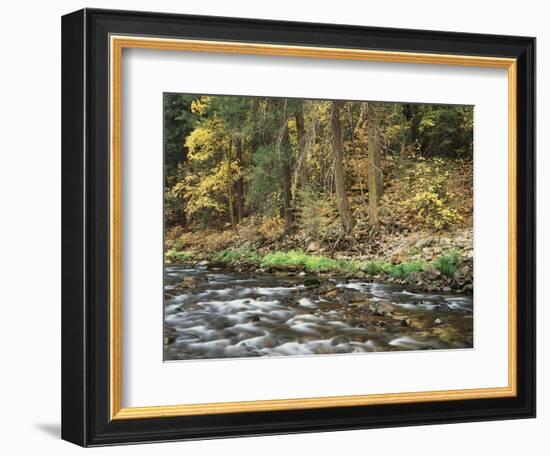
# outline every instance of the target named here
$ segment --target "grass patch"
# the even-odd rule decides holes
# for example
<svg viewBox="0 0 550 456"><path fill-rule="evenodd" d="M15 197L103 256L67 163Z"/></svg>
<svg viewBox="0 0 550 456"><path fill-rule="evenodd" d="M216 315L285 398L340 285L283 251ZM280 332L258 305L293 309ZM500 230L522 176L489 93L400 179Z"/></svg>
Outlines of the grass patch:
<svg viewBox="0 0 550 456"><path fill-rule="evenodd" d="M303 269L314 272L326 272L330 271L341 272L357 272L360 268L358 263L354 261L341 259L333 259L322 256L310 256L299 250L293 250L286 252L275 252L265 255L260 265L267 268L271 267L281 269Z"/></svg>
<svg viewBox="0 0 550 456"><path fill-rule="evenodd" d="M368 261L363 264L362 268L367 274L372 275L376 275L380 274L384 272L390 267L391 267L391 264L387 263L383 263L375 261Z"/></svg>
<svg viewBox="0 0 550 456"><path fill-rule="evenodd" d="M188 261L192 258L192 254L188 252L183 251L179 251L174 248L172 248L165 251L165 261L168 263L179 263Z"/></svg>
<svg viewBox="0 0 550 456"><path fill-rule="evenodd" d="M432 262L432 265L437 269L443 274L451 278L456 271L458 267L459 261L459 252L456 250L451 250L449 251Z"/></svg>
<svg viewBox="0 0 550 456"><path fill-rule="evenodd" d="M405 279L413 272L423 272L426 268L428 263L421 261L400 263L395 265L389 263L385 263L374 261L368 261L362 264L361 269L370 275L387 274L393 278L398 279ZM460 256L458 251L453 249L436 259L431 263L434 268L438 270L444 275L451 278L458 268L460 260Z"/></svg>
<svg viewBox="0 0 550 456"><path fill-rule="evenodd" d="M424 271L426 264L423 262L416 261L418 262L402 263L395 265L390 265L387 271L391 277L398 279L405 279L413 272L420 272Z"/></svg>
<svg viewBox="0 0 550 456"><path fill-rule="evenodd" d="M227 250L215 253L212 257L213 261L226 264L238 262L244 262L254 264L258 264L262 261L262 257L256 253L252 251L244 249L240 249L238 250Z"/></svg>
<svg viewBox="0 0 550 456"><path fill-rule="evenodd" d="M240 263L267 268L283 270L303 270L311 272L353 273L363 271L372 276L385 274L395 279L403 280L408 278L412 272L424 272L429 264L422 261L406 262L398 264L376 261L367 261L363 262L344 259L337 259L316 255L309 255L300 250L293 250L285 252L281 251L272 252L262 256L254 251L245 249L223 250L212 255L211 261L228 265ZM458 251L451 250L432 262L432 266L448 277L452 277L458 266L460 258ZM187 261L191 258L191 254L170 249L166 253L167 262L182 262Z"/></svg>

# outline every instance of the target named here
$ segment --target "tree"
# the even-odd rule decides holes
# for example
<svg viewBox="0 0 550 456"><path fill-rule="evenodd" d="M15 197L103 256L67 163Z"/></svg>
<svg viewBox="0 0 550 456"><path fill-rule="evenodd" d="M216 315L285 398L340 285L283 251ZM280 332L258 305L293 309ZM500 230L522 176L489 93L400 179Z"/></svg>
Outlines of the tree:
<svg viewBox="0 0 550 456"><path fill-rule="evenodd" d="M282 198L281 215L285 222L285 231L290 232L292 229L293 222L292 193L292 152L290 147L289 126L288 100L285 99L282 103L282 111L281 115L282 119L282 123L280 131L279 146L279 151L282 173Z"/></svg>
<svg viewBox="0 0 550 456"><path fill-rule="evenodd" d="M218 96L210 98L205 114L209 118L215 118L219 119L220 134L224 136L231 141L230 156L231 160L235 162L237 171L234 177L234 182L232 192L236 223L240 223L246 215L246 187L247 183L245 177L246 171L249 161L250 150L248 145L257 130L257 120L255 115L258 107L258 99L246 97Z"/></svg>
<svg viewBox="0 0 550 456"><path fill-rule="evenodd" d="M241 222L244 217L245 208L244 195L244 180L243 176L244 172L243 151L243 146L241 137L237 137L235 140L236 154L236 163L239 168L239 172L235 184L235 200L237 216L237 221Z"/></svg>
<svg viewBox="0 0 550 456"><path fill-rule="evenodd" d="M282 205L281 210L282 216L285 222L285 230L289 233L292 229L293 220L292 195L291 181L292 177L292 171L291 156L289 144L289 137L288 126L284 125L281 149L282 179Z"/></svg>
<svg viewBox="0 0 550 456"><path fill-rule="evenodd" d="M379 222L378 212L381 192L381 164L380 149L378 137L379 124L378 119L378 115L374 108L370 105L369 114L369 133L368 162L369 166L368 179L369 203L369 224L373 226L378 226Z"/></svg>
<svg viewBox="0 0 550 456"><path fill-rule="evenodd" d="M185 142L188 152L188 172L184 181L177 184L185 194L187 214L196 223L200 225L210 225L221 222L220 215L224 214L229 216L233 225L238 222L235 212L236 208L235 191L236 183L242 172L241 167L234 153L233 140L227 133L227 128L223 120L212 107L212 97L202 97L193 102L192 109L199 117L195 128L187 137Z"/></svg>
<svg viewBox="0 0 550 456"><path fill-rule="evenodd" d="M188 149L185 145L185 139L193 130L196 117L191 110L191 105L196 96L191 96L175 94L164 94L164 124L165 128L164 141L165 191L165 223L168 228L177 225L184 228L187 224L186 202L179 182L185 179Z"/></svg>
<svg viewBox="0 0 550 456"><path fill-rule="evenodd" d="M420 146L421 140L420 135L420 131L421 115L419 111L419 105L415 104L402 104L403 111L405 118L409 124L410 134L410 140L412 147L416 147Z"/></svg>
<svg viewBox="0 0 550 456"><path fill-rule="evenodd" d="M302 100L298 101L295 113L296 133L296 139L298 151L298 159L296 172L297 176L296 180L297 188L304 189L307 185L308 178L307 159L307 151L305 141L305 128L303 102Z"/></svg>
<svg viewBox="0 0 550 456"><path fill-rule="evenodd" d="M381 206L400 185L409 169L421 160L445 159L466 162L472 160L473 108L465 106L425 105L251 97L219 96L196 96L169 94L165 96L164 116L165 186L165 226L170 229L177 226L186 229L214 228L223 229L230 223L236 226L251 215L250 224L271 217L288 232L300 228L304 222L300 207L316 198L327 215L327 233L331 232L337 209L336 223L342 225L344 233L349 233L355 225L355 217L363 218L374 226L378 225ZM382 163L385 171L387 198L382 199ZM364 210L353 210L362 204Z"/></svg>
<svg viewBox="0 0 550 456"><path fill-rule="evenodd" d="M340 109L342 102L338 101L333 101L332 106L331 120L332 136L332 146L334 173L335 189L338 209L345 234L349 232L354 228L355 220L352 214L345 189L345 182L343 164L343 155L341 135Z"/></svg>

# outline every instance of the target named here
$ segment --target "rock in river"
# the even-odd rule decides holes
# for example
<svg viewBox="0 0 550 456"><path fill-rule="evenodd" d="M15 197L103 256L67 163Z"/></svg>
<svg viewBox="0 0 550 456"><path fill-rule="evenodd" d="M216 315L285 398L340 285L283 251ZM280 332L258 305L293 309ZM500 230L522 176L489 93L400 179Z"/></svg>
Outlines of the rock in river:
<svg viewBox="0 0 550 456"><path fill-rule="evenodd" d="M178 288L195 288L200 282L201 281L197 278L192 276L187 276L189 277L184 277L177 285Z"/></svg>
<svg viewBox="0 0 550 456"><path fill-rule="evenodd" d="M320 286L321 284L320 280L316 278L306 278L304 281L304 286L309 287L313 287Z"/></svg>
<svg viewBox="0 0 550 456"><path fill-rule="evenodd" d="M347 300L350 303L361 304L361 303L365 304L371 301L369 299L367 294L359 292L352 291L348 291L346 294Z"/></svg>
<svg viewBox="0 0 550 456"><path fill-rule="evenodd" d="M381 303L379 303L374 305L370 305L370 311L376 315L383 316L391 316L394 311L394 307L392 304L385 302Z"/></svg>

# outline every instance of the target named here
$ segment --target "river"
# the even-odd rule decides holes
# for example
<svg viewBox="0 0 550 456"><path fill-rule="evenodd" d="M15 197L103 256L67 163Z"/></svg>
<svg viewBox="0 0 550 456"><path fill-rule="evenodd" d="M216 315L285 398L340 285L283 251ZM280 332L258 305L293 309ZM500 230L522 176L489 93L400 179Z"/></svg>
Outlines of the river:
<svg viewBox="0 0 550 456"><path fill-rule="evenodd" d="M333 354L438 349L473 348L473 301L471 296L448 293L421 294L408 292L403 286L380 284L341 277L321 278L283 274L260 274L213 270L194 265L170 265L165 268L164 341L164 357L166 361L181 360L296 355Z"/></svg>

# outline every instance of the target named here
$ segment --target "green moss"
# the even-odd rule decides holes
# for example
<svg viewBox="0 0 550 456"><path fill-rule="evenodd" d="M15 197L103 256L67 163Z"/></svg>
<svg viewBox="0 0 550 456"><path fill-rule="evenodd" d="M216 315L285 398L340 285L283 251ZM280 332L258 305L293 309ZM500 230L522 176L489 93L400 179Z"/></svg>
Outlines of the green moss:
<svg viewBox="0 0 550 456"><path fill-rule="evenodd" d="M174 248L172 248L165 251L165 261L168 263L182 263L188 261L192 259L192 254L184 251L179 251Z"/></svg>

